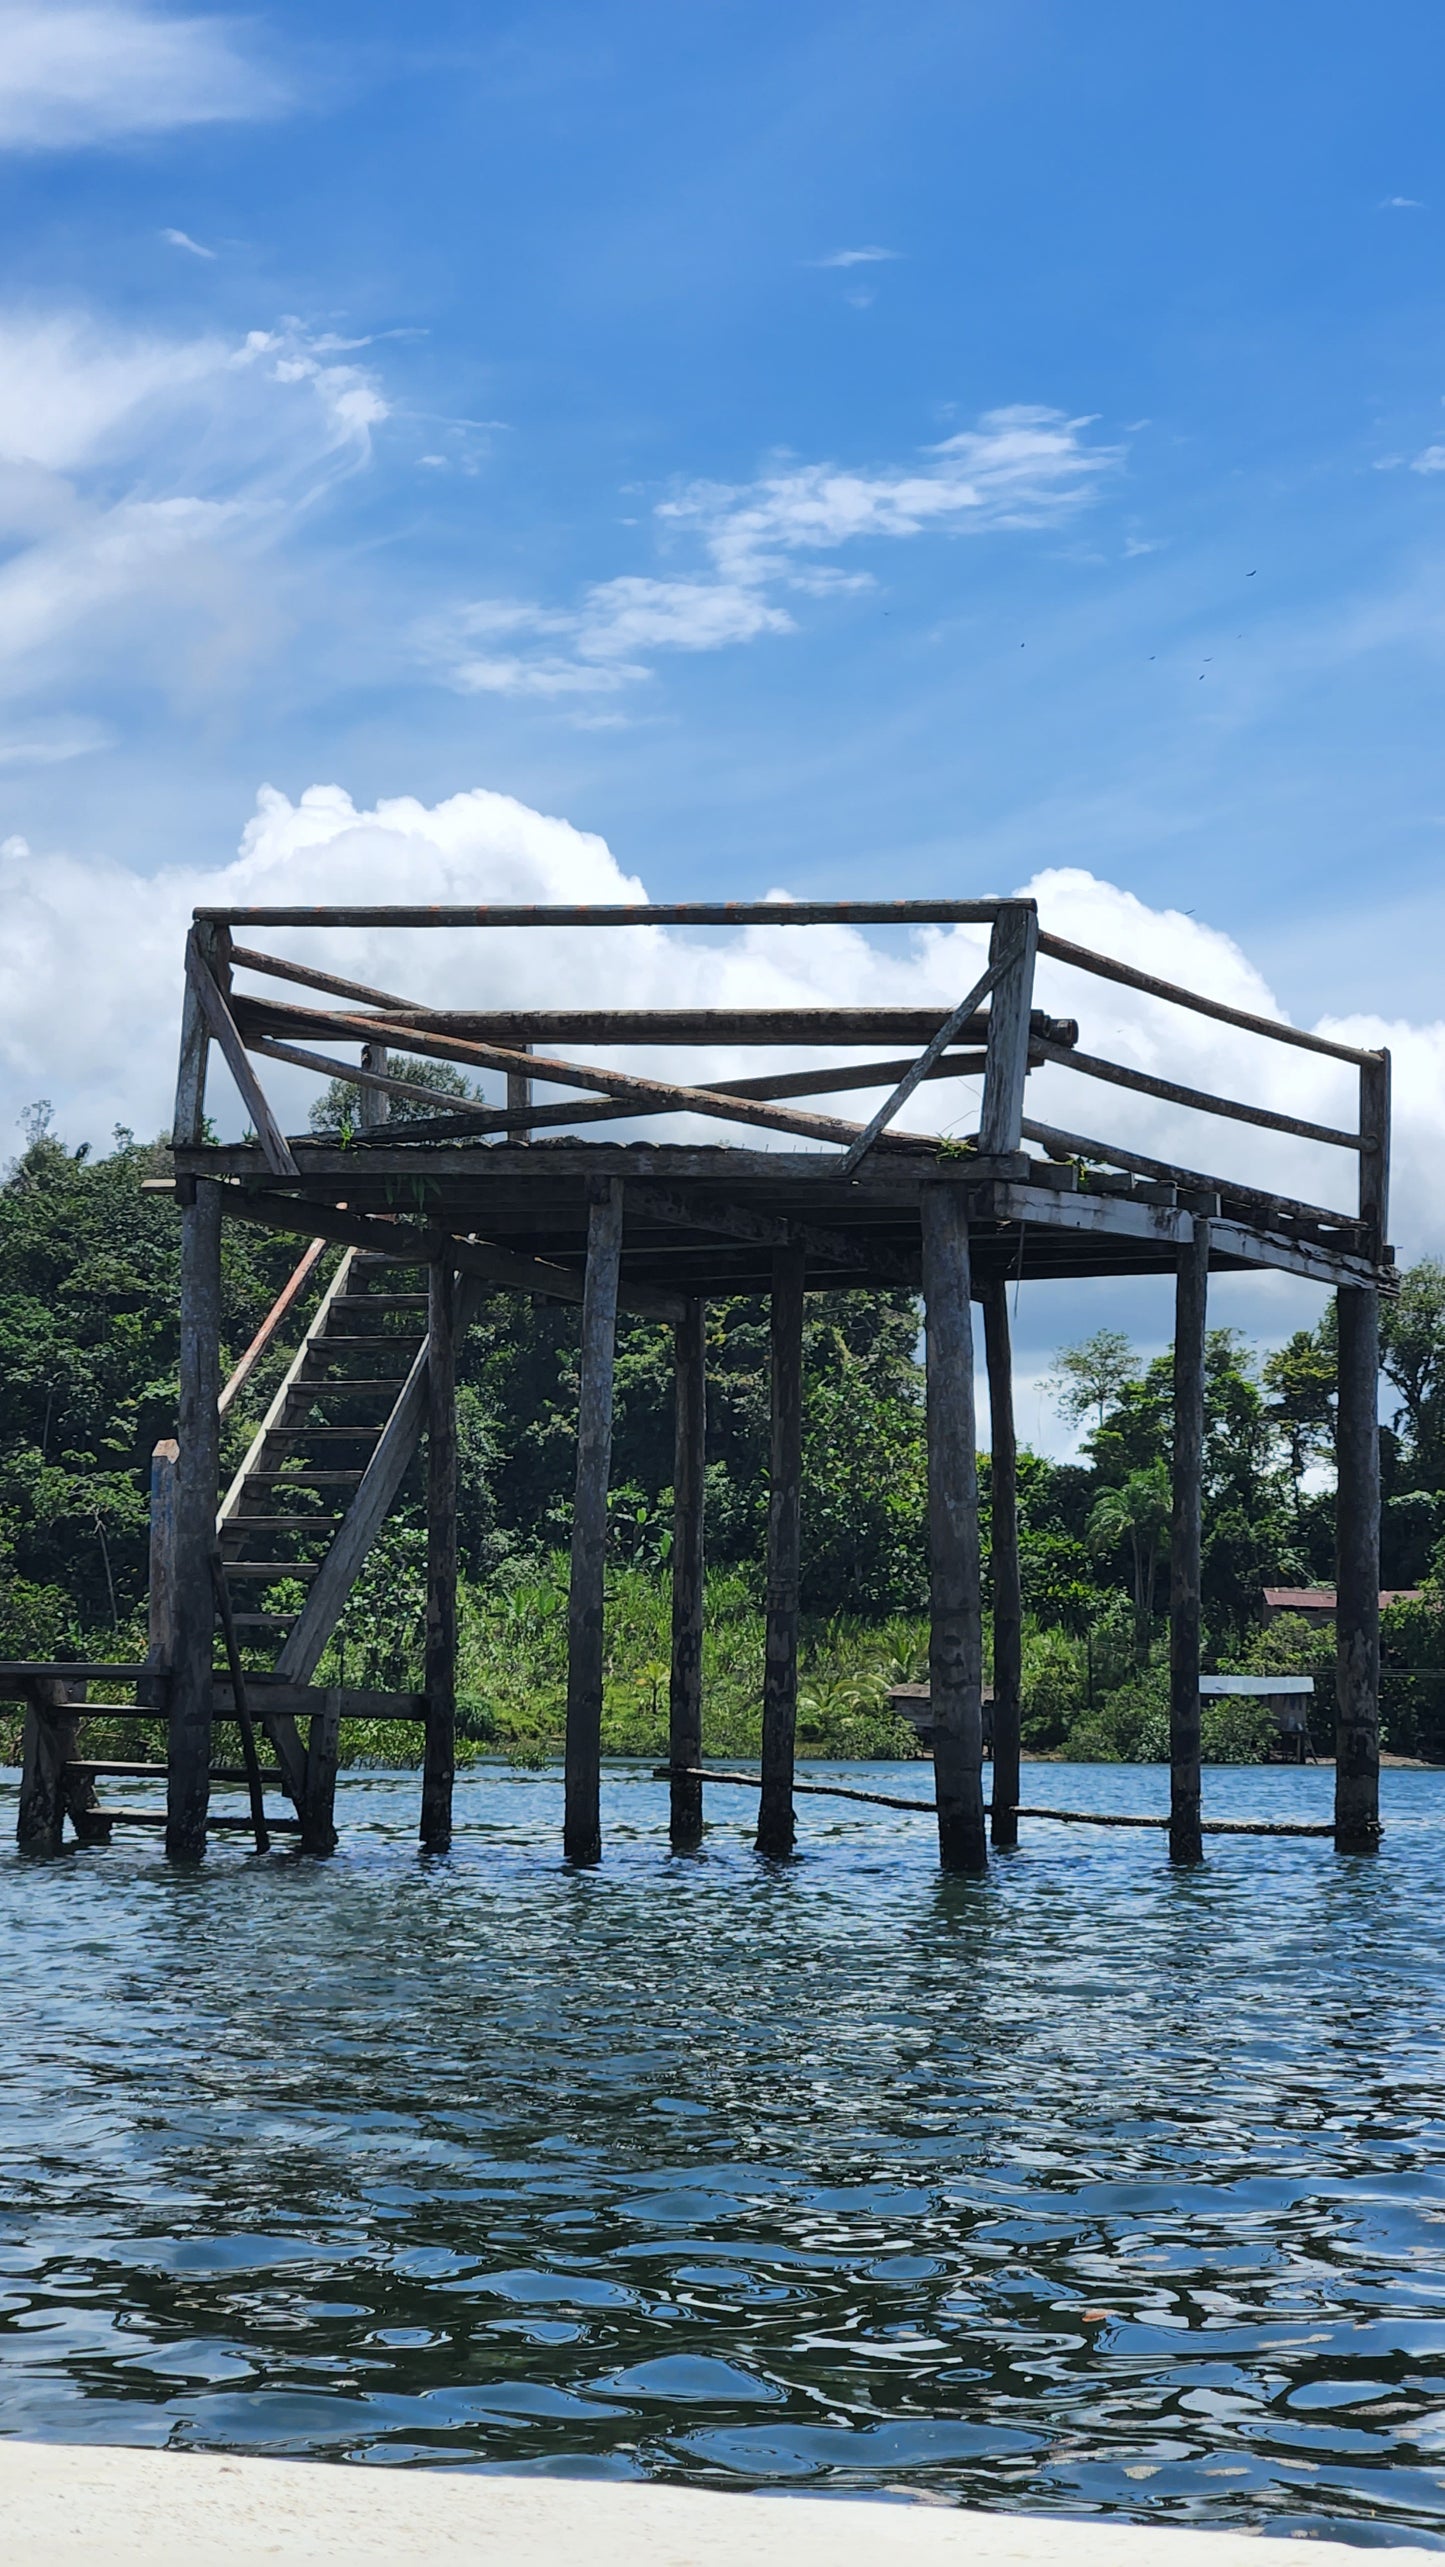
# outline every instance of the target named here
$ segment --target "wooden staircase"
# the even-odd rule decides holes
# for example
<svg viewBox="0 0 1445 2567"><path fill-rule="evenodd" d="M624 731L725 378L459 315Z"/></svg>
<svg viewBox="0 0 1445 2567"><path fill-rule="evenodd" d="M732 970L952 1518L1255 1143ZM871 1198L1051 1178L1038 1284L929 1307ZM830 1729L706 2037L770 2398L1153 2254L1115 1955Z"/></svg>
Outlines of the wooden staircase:
<svg viewBox="0 0 1445 2567"><path fill-rule="evenodd" d="M425 1412L427 1293L397 1288L409 1270L352 1249L343 1255L222 1503L216 1520L220 1555L234 1632L249 1654L267 1654L273 1678L292 1686L308 1684L415 1451ZM265 1675L249 1688L257 1717L278 1754L277 1774L298 1809L306 1759L292 1721L267 1711ZM231 1782L233 1774L215 1769L213 1780Z"/></svg>

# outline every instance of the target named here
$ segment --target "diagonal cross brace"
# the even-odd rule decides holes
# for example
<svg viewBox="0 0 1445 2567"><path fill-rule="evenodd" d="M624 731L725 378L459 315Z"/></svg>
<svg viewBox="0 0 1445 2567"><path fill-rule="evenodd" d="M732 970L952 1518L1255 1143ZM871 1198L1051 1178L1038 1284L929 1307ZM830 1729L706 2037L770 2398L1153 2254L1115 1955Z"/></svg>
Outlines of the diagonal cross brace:
<svg viewBox="0 0 1445 2567"><path fill-rule="evenodd" d="M994 989L1009 965L1002 961L991 964L967 996L945 1021L926 1048L860 1134L853 1141L841 1164L840 1175L850 1179L870 1147L942 1056L985 995Z"/></svg>

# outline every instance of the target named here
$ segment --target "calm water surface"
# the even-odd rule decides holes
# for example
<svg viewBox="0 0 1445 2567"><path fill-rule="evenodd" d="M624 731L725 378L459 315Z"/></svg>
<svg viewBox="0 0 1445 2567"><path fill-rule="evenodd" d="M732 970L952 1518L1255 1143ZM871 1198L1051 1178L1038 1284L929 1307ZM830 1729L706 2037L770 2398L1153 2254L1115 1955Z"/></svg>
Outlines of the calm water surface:
<svg viewBox="0 0 1445 2567"><path fill-rule="evenodd" d="M805 1800L801 1859L767 1866L749 1850L749 1796L718 1790L705 1854L667 1855L664 1788L625 1767L605 1779L606 1864L571 1875L557 1857L558 1782L494 1771L461 1782L454 1855L424 1863L415 1852L416 1776L349 1777L341 1790L342 1853L330 1864L220 1850L197 1875L170 1874L147 1839L44 1864L0 1853L0 2430L15 2434L832 2491L933 2491L971 2502L1445 2543L1445 1773L1390 1772L1382 1855L1342 1861L1320 1843L1216 1839L1201 1873L1173 1876L1156 1837L1033 1824L984 1885L939 1879L926 1821ZM1327 1815L1328 1772L1211 1772L1214 1815ZM1066 1806L1160 1807L1159 1769L1030 1768L1027 1797ZM880 1787L927 1794L922 1769L886 1767ZM8 1850L14 1777L0 1800Z"/></svg>

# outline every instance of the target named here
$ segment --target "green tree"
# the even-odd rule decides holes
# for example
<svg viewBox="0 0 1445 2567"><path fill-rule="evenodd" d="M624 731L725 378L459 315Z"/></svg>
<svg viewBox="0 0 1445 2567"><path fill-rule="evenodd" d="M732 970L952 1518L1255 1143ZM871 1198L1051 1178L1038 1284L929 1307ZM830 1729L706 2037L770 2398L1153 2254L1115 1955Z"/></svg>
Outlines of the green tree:
<svg viewBox="0 0 1445 2567"><path fill-rule="evenodd" d="M1147 1664L1152 1634L1157 1579L1171 1513L1169 1477L1162 1461L1131 1471L1121 1483L1104 1489L1094 1504L1089 1521L1090 1543L1102 1554L1127 1553L1130 1567L1136 1651L1141 1667Z"/></svg>

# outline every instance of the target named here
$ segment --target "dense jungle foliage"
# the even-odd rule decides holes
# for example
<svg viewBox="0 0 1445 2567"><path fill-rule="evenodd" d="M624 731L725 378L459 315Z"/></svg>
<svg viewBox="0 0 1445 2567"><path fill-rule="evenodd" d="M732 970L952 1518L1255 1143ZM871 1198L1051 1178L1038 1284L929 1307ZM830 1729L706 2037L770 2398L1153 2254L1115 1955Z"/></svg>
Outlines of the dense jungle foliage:
<svg viewBox="0 0 1445 2567"><path fill-rule="evenodd" d="M133 1655L143 1647L148 1455L174 1427L178 1222L169 1200L140 1190L165 1154L121 1131L105 1157L66 1149L37 1107L25 1149L0 1188L0 1656ZM1058 1357L1054 1395L1082 1433L1077 1462L1021 1454L1021 1549L1026 1616L1025 1741L1036 1753L1147 1758L1164 1753L1170 1366L1106 1330ZM916 1306L906 1293L846 1292L810 1300L806 1333L803 1747L819 1753L906 1753L908 1734L887 1710L887 1686L926 1674L923 1405ZM498 1295L471 1332L460 1363L462 1691L467 1736L480 1751L539 1754L561 1733L578 1314ZM1314 1672L1328 1735L1332 1641L1298 1621L1262 1622L1262 1587L1332 1583L1332 1312L1260 1360L1227 1328L1209 1338L1204 1583L1207 1664L1222 1670ZM1382 1433L1385 1586L1423 1589L1422 1602L1386 1614L1385 1742L1401 1753L1445 1754L1445 1269L1430 1262L1410 1269L1384 1319L1385 1366L1396 1414ZM715 1752L756 1747L761 1671L768 1400L767 1309L746 1301L710 1309L707 1736ZM665 1742L672 1428L669 1332L640 1322L620 1330L613 1472L607 1746L647 1753ZM418 1681L424 1537L413 1483L372 1555L320 1673L353 1683L403 1686ZM232 1223L224 1233L224 1362L243 1349L293 1266L296 1245ZM1254 1704L1233 1702L1206 1715L1207 1753L1234 1760L1262 1753L1273 1726ZM286 1360L279 1351L260 1370L226 1422L224 1461L239 1461ZM987 1546L988 1463L980 1463Z"/></svg>

